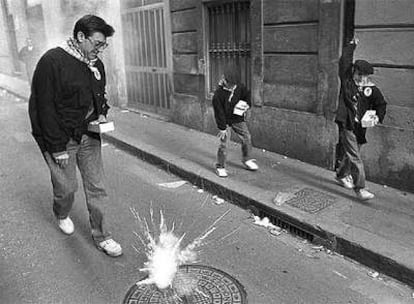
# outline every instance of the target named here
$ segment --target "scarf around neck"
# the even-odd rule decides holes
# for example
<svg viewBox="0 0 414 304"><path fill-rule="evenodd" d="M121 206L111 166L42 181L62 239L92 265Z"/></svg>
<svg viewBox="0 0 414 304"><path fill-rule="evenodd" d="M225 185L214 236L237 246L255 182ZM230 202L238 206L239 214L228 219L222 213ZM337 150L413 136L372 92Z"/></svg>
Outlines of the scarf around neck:
<svg viewBox="0 0 414 304"><path fill-rule="evenodd" d="M94 76L97 80L101 80L101 75L97 67L94 66L98 58L91 60L85 57L85 56L82 52L77 41L76 41L72 38L68 38L68 39L64 45L63 48L66 52L80 61L86 64L91 71L92 73L93 71Z"/></svg>

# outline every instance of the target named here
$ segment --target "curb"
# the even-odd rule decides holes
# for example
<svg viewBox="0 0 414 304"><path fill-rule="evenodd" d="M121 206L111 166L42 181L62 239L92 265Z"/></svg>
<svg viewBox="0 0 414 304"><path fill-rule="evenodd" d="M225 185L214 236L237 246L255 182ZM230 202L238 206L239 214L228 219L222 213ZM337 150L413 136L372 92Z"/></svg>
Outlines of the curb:
<svg viewBox="0 0 414 304"><path fill-rule="evenodd" d="M255 214L272 218L280 226L287 229L292 233L309 240L318 245L322 245L335 252L358 262L381 273L391 277L414 288L414 270L385 256L374 252L364 247L359 244L348 240L313 225L297 219L278 210L274 209L259 201L255 200L226 187L221 184L178 166L168 160L139 148L108 134L103 134L103 139L120 149L168 172L180 177L201 188L209 192L224 198L232 203L245 209L249 210Z"/></svg>
<svg viewBox="0 0 414 304"><path fill-rule="evenodd" d="M18 92L16 92L12 89L7 87L1 86L0 85L0 90L4 90L9 94L24 100L27 102L28 102L29 98L23 94Z"/></svg>
<svg viewBox="0 0 414 304"><path fill-rule="evenodd" d="M322 245L335 252L391 277L414 288L414 270L388 257L373 251L364 247L360 244L346 239L314 225L299 220L278 210L272 208L264 203L246 196L226 187L221 184L176 165L171 161L139 148L108 134L102 134L104 139L124 151L164 170L178 176L203 189L226 199L234 204L246 209L250 209L253 213L271 218L282 228L287 228L291 233L310 240L316 244ZM3 89L12 94L27 101L29 96L24 96L12 88L1 85L0 89Z"/></svg>

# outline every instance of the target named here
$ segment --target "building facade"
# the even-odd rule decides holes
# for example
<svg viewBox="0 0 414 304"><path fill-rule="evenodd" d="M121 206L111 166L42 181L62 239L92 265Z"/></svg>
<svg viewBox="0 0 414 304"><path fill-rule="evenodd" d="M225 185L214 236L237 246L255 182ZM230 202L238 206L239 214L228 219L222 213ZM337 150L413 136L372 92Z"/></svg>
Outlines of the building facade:
<svg viewBox="0 0 414 304"><path fill-rule="evenodd" d="M403 189L414 190L413 123L414 92L412 84L414 80L413 34L414 26L414 3L408 0L384 1L380 0L267 0L233 1L176 0L170 3L174 91L172 97L171 117L175 122L210 133L216 132L211 105L211 93L215 85L213 78L217 75L216 58L221 56L223 62L234 60L239 63L237 56L248 56L250 61L246 79L251 89L254 106L249 121L255 146L327 168L333 169L335 158L335 148L338 140L337 127L334 120L339 90L338 63L344 43L354 36L361 40L353 59L366 59L375 65L374 80L382 90L388 103L388 112L384 124L368 131L368 144L362 147L368 179ZM247 41L241 39L247 46L234 45L234 33L243 33L243 22L248 22ZM239 16L247 8L249 17L248 21ZM239 29L234 30L232 23L236 22Z"/></svg>
<svg viewBox="0 0 414 304"><path fill-rule="evenodd" d="M13 70L13 39L17 48L21 47L25 36L30 35L43 42L45 49L57 45L70 35L74 22L85 13L96 13L115 26L116 32L104 54L104 59L108 72L108 93L112 104L133 110L149 112L167 117L175 123L213 134L217 132L214 120L211 99L224 65L233 64L251 91L253 104L248 122L255 146L333 170L338 133L334 119L338 101L339 86L338 65L344 42L355 36L361 40L353 59L364 59L373 63L375 68L374 80L382 90L388 103L388 111L384 124L368 131L368 143L362 149L369 180L414 191L414 121L414 52L414 2L409 0L212 0L61 0L57 1L39 0L1 0L3 16L0 21L1 37L0 41L1 63ZM21 27L14 39L10 36L11 19ZM23 12L28 24L19 23Z"/></svg>
<svg viewBox="0 0 414 304"><path fill-rule="evenodd" d="M0 64L4 73L15 76L19 76L23 74L24 65L18 58L18 52L25 44L28 33L25 10L25 1L21 0L12 1L10 0L0 0L0 7L1 11L0 20Z"/></svg>
<svg viewBox="0 0 414 304"><path fill-rule="evenodd" d="M407 0L390 1L370 0L359 0L355 2L354 27L355 34L361 42L353 58L361 58L373 63L375 67L374 81L381 89L388 103L387 115L383 125L370 131L368 139L369 143L364 149L368 177L375 180L401 188L414 190L414 67L414 2Z"/></svg>

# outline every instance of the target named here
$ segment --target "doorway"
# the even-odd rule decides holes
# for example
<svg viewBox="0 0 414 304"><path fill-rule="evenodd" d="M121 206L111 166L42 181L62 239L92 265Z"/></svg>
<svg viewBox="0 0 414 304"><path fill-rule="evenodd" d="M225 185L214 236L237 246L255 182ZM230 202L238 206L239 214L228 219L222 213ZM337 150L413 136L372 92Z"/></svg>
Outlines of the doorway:
<svg viewBox="0 0 414 304"><path fill-rule="evenodd" d="M160 0L144 1L126 1L123 5L121 14L124 33L124 41L125 65L127 88L128 108L147 111L163 114L167 114L170 107L170 96L172 91L171 78L172 71L171 48L169 41L169 9L167 0Z"/></svg>

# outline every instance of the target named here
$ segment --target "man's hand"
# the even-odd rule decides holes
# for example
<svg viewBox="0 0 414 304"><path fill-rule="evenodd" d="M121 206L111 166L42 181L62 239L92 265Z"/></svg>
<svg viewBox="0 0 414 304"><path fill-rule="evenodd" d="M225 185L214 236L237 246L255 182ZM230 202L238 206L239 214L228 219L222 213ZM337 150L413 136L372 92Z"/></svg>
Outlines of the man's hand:
<svg viewBox="0 0 414 304"><path fill-rule="evenodd" d="M242 110L247 111L250 107L247 103L246 101L244 105L243 103L241 106L241 109L244 109Z"/></svg>
<svg viewBox="0 0 414 304"><path fill-rule="evenodd" d="M378 124L379 124L379 118L376 114L373 118L374 122L374 126Z"/></svg>
<svg viewBox="0 0 414 304"><path fill-rule="evenodd" d="M66 150L65 152L61 152L53 153L52 155L53 159L58 166L62 168L64 168L68 165L69 159L69 155Z"/></svg>
<svg viewBox="0 0 414 304"><path fill-rule="evenodd" d="M217 137L221 140L225 140L227 135L227 130L220 130L218 134L217 133Z"/></svg>
<svg viewBox="0 0 414 304"><path fill-rule="evenodd" d="M97 123L102 123L107 122L107 120L105 116L101 114L100 114L97 120L99 122Z"/></svg>
<svg viewBox="0 0 414 304"><path fill-rule="evenodd" d="M101 114L100 114L98 118L98 119L95 120L90 122L90 124L94 125L98 125L98 124L107 122L107 120L105 116Z"/></svg>
<svg viewBox="0 0 414 304"><path fill-rule="evenodd" d="M353 44L358 45L359 43L359 39L355 37L350 41L350 44Z"/></svg>

